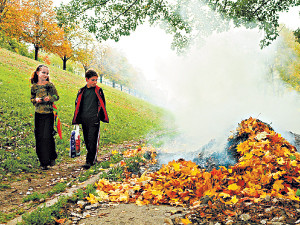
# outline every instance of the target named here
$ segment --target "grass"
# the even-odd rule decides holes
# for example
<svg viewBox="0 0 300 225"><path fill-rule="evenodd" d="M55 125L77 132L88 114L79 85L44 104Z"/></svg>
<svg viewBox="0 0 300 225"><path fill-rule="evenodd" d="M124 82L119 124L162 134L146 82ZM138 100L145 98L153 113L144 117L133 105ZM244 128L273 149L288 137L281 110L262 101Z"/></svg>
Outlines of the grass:
<svg viewBox="0 0 300 225"><path fill-rule="evenodd" d="M0 179L6 178L12 181L15 174L19 174L23 172L36 172L39 167L39 163L35 151L34 126L34 108L30 101L30 89L31 85L29 81L31 74L40 63L34 60L19 55L4 49L0 49L0 156ZM106 145L133 140L139 140L148 136L164 130L164 125L165 111L140 99L105 85L99 84L103 89L105 94L110 122L109 124L101 123L101 145ZM71 123L74 111L74 103L78 89L86 84L83 77L69 72L64 71L56 67L49 66L50 70L50 79L55 84L61 99L56 103L62 124L62 130L63 140L56 138L57 151L60 153L58 161L69 160L69 139L70 133L73 127Z"/></svg>

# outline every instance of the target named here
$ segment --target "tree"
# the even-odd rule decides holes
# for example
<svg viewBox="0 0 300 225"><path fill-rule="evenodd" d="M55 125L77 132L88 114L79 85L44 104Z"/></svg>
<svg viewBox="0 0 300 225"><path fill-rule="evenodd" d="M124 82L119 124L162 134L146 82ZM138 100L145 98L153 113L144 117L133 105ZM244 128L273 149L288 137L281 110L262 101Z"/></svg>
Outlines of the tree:
<svg viewBox="0 0 300 225"><path fill-rule="evenodd" d="M282 38L281 38L279 43L277 49L276 53L275 68L282 80L283 80L288 83L294 88L298 91L300 91L300 44L297 40L292 31L287 29L288 28L283 28L280 33Z"/></svg>
<svg viewBox="0 0 300 225"><path fill-rule="evenodd" d="M62 59L63 63L63 70L66 70L67 66L67 61L73 57L74 57L74 54L72 41L76 35L74 35L74 33L76 34L76 31L74 26L68 26L64 24L60 23L58 23L59 27L63 29L64 30L64 34L63 41L58 45L53 48L52 52L56 54Z"/></svg>
<svg viewBox="0 0 300 225"><path fill-rule="evenodd" d="M300 42L300 28L298 28L295 32L294 30L294 35L296 38L296 40L299 44Z"/></svg>
<svg viewBox="0 0 300 225"><path fill-rule="evenodd" d="M82 48L77 50L76 52L75 59L76 61L80 62L83 67L85 71L85 72L89 69L94 65L94 57L95 57L94 53L94 48L90 48L87 44L86 47L87 48Z"/></svg>
<svg viewBox="0 0 300 225"><path fill-rule="evenodd" d="M83 30L81 34L80 35L80 41L74 50L74 60L80 62L83 67L85 71L85 72L90 68L95 65L95 59L97 50L97 46L98 44L94 38L85 31Z"/></svg>
<svg viewBox="0 0 300 225"><path fill-rule="evenodd" d="M99 72L100 80L101 84L103 81L104 74L105 68L105 60L108 53L109 47L105 45L99 45L99 47L96 51L95 60L95 66L98 72Z"/></svg>
<svg viewBox="0 0 300 225"><path fill-rule="evenodd" d="M279 13L285 11L294 6L300 5L300 0L204 0L179 0L175 1L151 0L146 1L136 0L131 1L123 0L118 1L98 0L72 0L66 5L61 5L57 15L73 20L79 19L84 21L85 26L90 32L95 33L98 40L104 40L111 39L118 41L121 36L130 34L130 32L135 30L137 26L142 24L146 21L149 21L150 25L159 24L163 26L168 33L172 33L174 37L173 46L179 49L188 46L192 39L199 36L207 35L207 30L201 30L207 24L201 25L201 20L196 16L198 12L195 12L195 7L205 17L208 24L217 26L211 26L210 32L220 29L220 20L217 24L215 19L209 20L209 18L213 18L211 12L208 8L218 13L226 25L231 20L235 26L244 26L248 28L258 27L265 31L265 36L261 43L262 47L270 44L278 35L278 25ZM222 28L226 30L226 26Z"/></svg>
<svg viewBox="0 0 300 225"><path fill-rule="evenodd" d="M126 35L130 35L130 32L135 30L137 26L144 23L147 18L151 25L155 24L159 21L167 21L166 28L169 32L174 33L177 39L181 40L179 45L184 46L187 44L187 39L185 35L190 32L190 27L186 22L181 19L178 6L174 6L166 3L166 1L157 0L145 1L141 1L137 0L131 1L122 0L117 2L104 0L94 1L83 1L73 0L67 5L61 5L57 12L58 16L63 18L67 21L73 21L77 19L84 21L84 25L86 29L95 34L96 38L100 41L110 39L117 41L119 40L120 36ZM89 11L89 15L85 14Z"/></svg>
<svg viewBox="0 0 300 225"><path fill-rule="evenodd" d="M51 6L53 2L46 0L28 0L27 4L29 9L29 14L27 14L27 18L23 21L23 32L22 36L23 40L34 45L35 51L35 60L38 60L38 53L40 48L44 48L47 51L53 52L56 47L61 45L64 41L64 36L63 29L59 28L56 19L56 15L54 11Z"/></svg>
<svg viewBox="0 0 300 225"><path fill-rule="evenodd" d="M261 43L261 47L267 46L274 40L279 36L279 12L286 12L292 7L300 5L300 0L253 0L249 1L239 0L224 0L220 1L214 0L215 1L209 0L209 6L224 15L233 20L234 24L237 26L243 25L248 28L258 27L265 32L265 36Z"/></svg>
<svg viewBox="0 0 300 225"><path fill-rule="evenodd" d="M7 5L7 0L2 0L0 3L0 23L2 19L2 18L5 14L5 12Z"/></svg>
<svg viewBox="0 0 300 225"><path fill-rule="evenodd" d="M67 61L73 57L73 52L71 43L66 36L65 36L63 41L60 44L60 45L54 47L52 51L52 52L56 54L62 59L63 63L63 70L66 70L67 66Z"/></svg>
<svg viewBox="0 0 300 225"><path fill-rule="evenodd" d="M121 85L124 85L128 87L133 87L134 85L133 84L136 79L138 75L136 74L138 74L135 68L130 64L125 56L121 52L116 49L111 47L107 47L105 50L105 54L102 55L101 60L101 65L102 71L106 76L109 80L113 82L113 84L117 83ZM99 58L101 57L96 57Z"/></svg>
<svg viewBox="0 0 300 225"><path fill-rule="evenodd" d="M23 22L29 15L29 9L27 3L28 2L24 0L24 4L20 4L20 1L16 0L12 0L10 1L4 1L0 3L0 29L6 36L11 38L15 38L19 40L23 33Z"/></svg>

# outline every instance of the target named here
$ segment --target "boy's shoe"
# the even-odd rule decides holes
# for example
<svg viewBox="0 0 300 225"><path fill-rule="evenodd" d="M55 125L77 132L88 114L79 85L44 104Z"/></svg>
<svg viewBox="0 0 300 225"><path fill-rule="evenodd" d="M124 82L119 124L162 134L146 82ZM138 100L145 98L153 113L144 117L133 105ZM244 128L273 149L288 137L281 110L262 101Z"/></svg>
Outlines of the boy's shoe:
<svg viewBox="0 0 300 225"><path fill-rule="evenodd" d="M89 169L92 165L89 163L87 163L82 166L84 169Z"/></svg>
<svg viewBox="0 0 300 225"><path fill-rule="evenodd" d="M56 164L55 160L51 160L50 162L50 166L52 166L56 165Z"/></svg>
<svg viewBox="0 0 300 225"><path fill-rule="evenodd" d="M48 166L42 166L42 170L48 170Z"/></svg>

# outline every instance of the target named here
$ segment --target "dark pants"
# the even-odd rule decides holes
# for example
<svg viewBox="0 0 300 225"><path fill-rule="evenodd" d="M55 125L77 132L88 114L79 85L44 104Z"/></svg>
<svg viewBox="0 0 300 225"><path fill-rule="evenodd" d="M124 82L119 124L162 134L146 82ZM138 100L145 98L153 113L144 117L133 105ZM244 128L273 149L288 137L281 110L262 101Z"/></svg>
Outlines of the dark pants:
<svg viewBox="0 0 300 225"><path fill-rule="evenodd" d="M50 165L50 161L55 159L57 158L57 154L55 148L55 141L53 136L54 134L54 117L53 113L45 114L35 113L35 130L36 148L36 152L40 162L41 166L45 166Z"/></svg>
<svg viewBox="0 0 300 225"><path fill-rule="evenodd" d="M86 159L86 163L89 163L93 165L96 161L97 158L98 146L100 135L100 123L97 118L82 118L81 123L82 121L82 127L85 145L86 145L87 152Z"/></svg>

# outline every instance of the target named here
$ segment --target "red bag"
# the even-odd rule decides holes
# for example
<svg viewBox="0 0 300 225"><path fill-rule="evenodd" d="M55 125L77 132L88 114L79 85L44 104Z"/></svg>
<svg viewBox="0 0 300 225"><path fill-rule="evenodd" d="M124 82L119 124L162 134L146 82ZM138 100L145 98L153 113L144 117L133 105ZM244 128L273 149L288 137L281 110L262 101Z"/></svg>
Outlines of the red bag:
<svg viewBox="0 0 300 225"><path fill-rule="evenodd" d="M55 104L53 104L53 105L54 121L57 132L59 135L60 139L62 139L62 133L61 124L60 120L58 116L58 112L57 108Z"/></svg>

